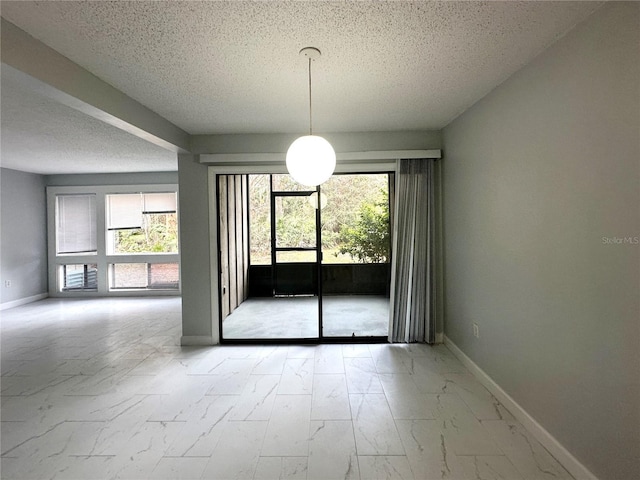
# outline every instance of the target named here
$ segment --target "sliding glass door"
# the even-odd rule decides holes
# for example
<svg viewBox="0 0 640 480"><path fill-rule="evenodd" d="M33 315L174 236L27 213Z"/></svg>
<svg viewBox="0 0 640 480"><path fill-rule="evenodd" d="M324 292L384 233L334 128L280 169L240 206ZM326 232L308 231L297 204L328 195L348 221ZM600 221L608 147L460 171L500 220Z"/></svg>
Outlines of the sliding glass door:
<svg viewBox="0 0 640 480"><path fill-rule="evenodd" d="M387 337L389 321L390 245L391 232L390 227L389 190L392 176L388 174L344 174L332 176L322 187L322 265L321 295L323 308L323 336L328 339L347 339L356 341Z"/></svg>
<svg viewBox="0 0 640 480"><path fill-rule="evenodd" d="M311 189L294 183L288 175L245 175L246 190L236 188L234 196L247 193L245 200L231 198L227 179L227 190L221 182L218 191L228 197L220 203L221 231L242 224L248 225L248 237L241 235L221 235L220 239L223 273L226 259L246 251L247 280L242 284L244 297L236 293L237 305L223 312L221 323L222 339L232 341L369 341L386 339L388 334L390 263L390 223L389 196L390 174L361 174L357 175L335 175L319 188ZM232 245L241 236L244 243ZM246 204L246 213L238 213ZM225 298L224 283L221 298ZM244 206L230 209L229 205ZM231 238L228 242L225 253L225 240Z"/></svg>
<svg viewBox="0 0 640 480"><path fill-rule="evenodd" d="M248 242L249 258L247 299L222 318L222 339L233 341L318 341L321 336L320 263L320 213L313 203L318 194L316 189L310 190L293 182L288 175L248 175L248 223L251 234Z"/></svg>

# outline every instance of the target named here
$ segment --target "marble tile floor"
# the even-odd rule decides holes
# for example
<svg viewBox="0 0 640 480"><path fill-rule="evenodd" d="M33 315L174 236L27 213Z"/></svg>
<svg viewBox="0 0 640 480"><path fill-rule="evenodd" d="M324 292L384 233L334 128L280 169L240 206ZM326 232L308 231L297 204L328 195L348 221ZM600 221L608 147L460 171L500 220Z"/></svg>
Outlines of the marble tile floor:
<svg viewBox="0 0 640 480"><path fill-rule="evenodd" d="M375 479L563 479L572 477L468 372L444 345L361 345L180 347L180 298L50 299L1 312L1 478L6 479Z"/></svg>
<svg viewBox="0 0 640 480"><path fill-rule="evenodd" d="M318 337L318 297L282 297L280 298L251 298L246 300L235 309L223 322L223 336L227 339L262 339L311 338ZM325 337L378 336L387 336L389 328L389 298L383 296L367 295L335 296L323 296L323 333Z"/></svg>

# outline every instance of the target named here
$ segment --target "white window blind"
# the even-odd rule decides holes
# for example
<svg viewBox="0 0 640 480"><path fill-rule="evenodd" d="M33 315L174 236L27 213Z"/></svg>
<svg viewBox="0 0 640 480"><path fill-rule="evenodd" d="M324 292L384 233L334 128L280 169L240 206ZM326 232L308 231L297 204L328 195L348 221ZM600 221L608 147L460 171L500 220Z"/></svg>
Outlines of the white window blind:
<svg viewBox="0 0 640 480"><path fill-rule="evenodd" d="M57 254L97 253L96 195L92 194L83 194L81 195L56 195L56 226Z"/></svg>
<svg viewBox="0 0 640 480"><path fill-rule="evenodd" d="M166 193L145 193L143 196L144 207L143 208L143 213L175 213L177 209L176 193L172 192Z"/></svg>
<svg viewBox="0 0 640 480"><path fill-rule="evenodd" d="M133 194L114 194L106 196L107 210L107 218L108 216L107 226L108 230L133 229L142 228L142 216L143 196L139 193Z"/></svg>

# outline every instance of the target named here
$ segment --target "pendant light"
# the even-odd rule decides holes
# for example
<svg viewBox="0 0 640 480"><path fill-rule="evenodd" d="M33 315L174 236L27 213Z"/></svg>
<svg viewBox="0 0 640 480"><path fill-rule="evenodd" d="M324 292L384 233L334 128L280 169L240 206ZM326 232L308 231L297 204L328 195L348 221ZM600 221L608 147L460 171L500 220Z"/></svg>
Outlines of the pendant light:
<svg viewBox="0 0 640 480"><path fill-rule="evenodd" d="M336 154L330 143L321 136L313 135L312 124L311 74L311 63L320 57L321 53L317 48L307 47L300 50L300 55L304 56L308 61L309 93L309 135L298 137L290 146L286 155L286 164L289 174L296 182L309 187L320 185L329 179L333 173L336 163Z"/></svg>

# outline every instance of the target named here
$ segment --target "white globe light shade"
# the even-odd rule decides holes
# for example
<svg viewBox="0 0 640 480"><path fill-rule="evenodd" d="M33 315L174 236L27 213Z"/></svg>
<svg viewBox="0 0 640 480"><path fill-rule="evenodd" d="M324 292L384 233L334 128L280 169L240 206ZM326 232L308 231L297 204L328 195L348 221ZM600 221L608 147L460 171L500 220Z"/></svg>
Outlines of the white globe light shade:
<svg viewBox="0 0 640 480"><path fill-rule="evenodd" d="M288 172L294 180L302 185L310 187L320 185L329 179L335 170L336 162L336 155L334 150L330 143L322 137L313 135L301 136L293 142L289 148L286 155L286 164Z"/></svg>

